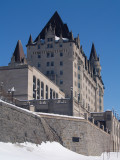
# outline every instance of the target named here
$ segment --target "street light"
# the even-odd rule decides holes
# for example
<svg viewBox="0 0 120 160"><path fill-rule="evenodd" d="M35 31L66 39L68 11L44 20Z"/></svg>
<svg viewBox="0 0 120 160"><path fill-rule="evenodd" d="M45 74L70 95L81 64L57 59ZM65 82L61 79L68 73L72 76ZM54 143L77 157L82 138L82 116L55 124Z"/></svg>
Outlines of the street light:
<svg viewBox="0 0 120 160"><path fill-rule="evenodd" d="M12 97L12 103L13 101L14 92L16 91L14 87L10 88L12 89L8 89L8 93L11 93Z"/></svg>

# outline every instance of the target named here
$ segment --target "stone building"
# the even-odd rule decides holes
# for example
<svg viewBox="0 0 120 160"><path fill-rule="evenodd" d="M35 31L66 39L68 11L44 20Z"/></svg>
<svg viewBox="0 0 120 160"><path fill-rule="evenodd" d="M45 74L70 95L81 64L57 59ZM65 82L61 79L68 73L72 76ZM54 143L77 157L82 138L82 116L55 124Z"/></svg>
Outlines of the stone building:
<svg viewBox="0 0 120 160"><path fill-rule="evenodd" d="M0 82L3 82L3 88L6 92L10 91L10 89L14 87L15 88L14 97L20 100L24 100L41 99L52 99L65 98L65 95L56 84L49 79L37 69L27 64L25 56L22 45L20 39L17 43L15 50L11 59L11 61L9 64L9 66L0 67Z"/></svg>
<svg viewBox="0 0 120 160"><path fill-rule="evenodd" d="M113 151L118 151L120 146L120 124L111 111L104 112L103 100L104 90L104 85L101 76L101 71L100 60L96 52L94 44L92 46L89 59L86 56L80 44L79 34L77 37L73 37L73 33L69 31L68 26L64 24L57 12L55 13L42 30L35 40L33 42L31 34L28 41L27 48L27 59L25 56L22 45L20 40L18 41L14 52L12 56L11 61L8 66L0 67L0 83L2 84L0 88L1 94L3 88L7 92L11 91L11 88L15 88L14 93L15 100L15 104L20 107L28 109L33 108L30 110L37 112L45 112L72 116L85 117L88 125L85 126L82 119L81 124L76 123L76 129L80 125L81 132L85 133L90 138L83 140L83 145L88 143L88 139L90 141L89 145L91 149L91 144L93 143L92 138L96 137L95 146L98 142L97 134L101 137L104 135L106 141L106 149L109 144ZM79 129L76 135L71 134L71 138L79 137ZM100 141L99 140L98 149L100 145L101 154L102 150L101 144L105 143ZM75 151L79 150L80 145L76 145L76 149L71 149ZM91 128L91 124L93 128L95 128L96 133ZM94 122L98 125L97 131ZM71 124L74 123L72 117L71 119ZM94 149L92 147L92 152L89 154L93 154ZM59 124L56 130L57 132L59 129ZM79 153L84 152L84 147L82 151L78 152ZM107 133L103 134L106 129ZM93 133L92 137L89 133ZM110 134L108 136L108 129ZM102 131L99 129L102 128ZM69 143L69 139L67 144Z"/></svg>
<svg viewBox="0 0 120 160"><path fill-rule="evenodd" d="M27 63L35 67L39 70L56 84L65 94L67 98L72 96L74 100L73 103L73 115L79 115L79 111L81 107L90 112L102 112L104 108L103 105L104 85L100 74L101 70L100 61L99 57L97 56L94 44L92 44L90 56L88 60L83 51L82 46L80 46L80 42L79 35L75 38L73 36L72 31L70 32L66 23L65 25L56 11L48 22L34 41L32 39L31 34L27 45Z"/></svg>

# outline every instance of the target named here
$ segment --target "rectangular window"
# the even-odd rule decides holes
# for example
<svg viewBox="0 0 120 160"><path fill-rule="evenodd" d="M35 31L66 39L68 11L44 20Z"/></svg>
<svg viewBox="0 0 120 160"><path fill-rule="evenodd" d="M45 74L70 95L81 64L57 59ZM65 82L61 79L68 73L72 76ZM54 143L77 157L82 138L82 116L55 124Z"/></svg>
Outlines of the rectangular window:
<svg viewBox="0 0 120 160"><path fill-rule="evenodd" d="M50 64L48 61L46 65L49 66Z"/></svg>
<svg viewBox="0 0 120 160"><path fill-rule="evenodd" d="M52 66L54 66L54 62L52 60L51 65Z"/></svg>
<svg viewBox="0 0 120 160"><path fill-rule="evenodd" d="M78 74L78 79L80 79L80 74Z"/></svg>
<svg viewBox="0 0 120 160"><path fill-rule="evenodd" d="M47 44L47 48L53 48L53 44Z"/></svg>
<svg viewBox="0 0 120 160"><path fill-rule="evenodd" d="M62 47L62 44L58 45L61 47Z"/></svg>
<svg viewBox="0 0 120 160"><path fill-rule="evenodd" d="M46 71L46 73L48 76L50 72L48 71Z"/></svg>
<svg viewBox="0 0 120 160"><path fill-rule="evenodd" d="M80 83L78 83L78 88L80 88Z"/></svg>
<svg viewBox="0 0 120 160"><path fill-rule="evenodd" d="M50 55L49 52L48 54L47 52L47 59Z"/></svg>
<svg viewBox="0 0 120 160"><path fill-rule="evenodd" d="M78 66L78 70L80 70L80 66Z"/></svg>
<svg viewBox="0 0 120 160"><path fill-rule="evenodd" d="M51 53L51 57L54 57L54 53Z"/></svg>
<svg viewBox="0 0 120 160"><path fill-rule="evenodd" d="M60 54L61 58L63 55L62 51Z"/></svg>
<svg viewBox="0 0 120 160"><path fill-rule="evenodd" d="M53 41L53 38L48 38L47 41L49 42Z"/></svg>
<svg viewBox="0 0 120 160"><path fill-rule="evenodd" d="M38 68L40 68L40 63L38 63Z"/></svg>
<svg viewBox="0 0 120 160"><path fill-rule="evenodd" d="M60 62L60 66L63 66L63 62L61 60Z"/></svg>
<svg viewBox="0 0 120 160"><path fill-rule="evenodd" d="M79 139L81 138L77 137L72 137L72 141L75 142L79 142Z"/></svg>
<svg viewBox="0 0 120 160"><path fill-rule="evenodd" d="M63 71L61 69L60 74L61 75L63 75Z"/></svg>
<svg viewBox="0 0 120 160"><path fill-rule="evenodd" d="M56 93L56 98L58 98L58 93Z"/></svg>
<svg viewBox="0 0 120 160"><path fill-rule="evenodd" d="M60 84L63 84L63 80L60 80Z"/></svg>
<svg viewBox="0 0 120 160"><path fill-rule="evenodd" d="M38 54L38 58L41 58L41 56L42 55Z"/></svg>
<svg viewBox="0 0 120 160"><path fill-rule="evenodd" d="M51 72L52 76L54 73L54 71L52 69Z"/></svg>

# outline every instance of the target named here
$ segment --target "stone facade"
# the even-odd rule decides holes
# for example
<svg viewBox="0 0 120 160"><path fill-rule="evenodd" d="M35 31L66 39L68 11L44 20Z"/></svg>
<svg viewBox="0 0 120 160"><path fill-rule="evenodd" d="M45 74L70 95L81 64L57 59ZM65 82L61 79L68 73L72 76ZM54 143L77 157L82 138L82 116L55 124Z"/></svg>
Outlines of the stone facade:
<svg viewBox="0 0 120 160"><path fill-rule="evenodd" d="M112 111L105 111L107 112L97 113L91 113L91 117L93 117L95 121L100 123L100 125L102 125L109 130L110 134L111 134L111 138L112 142L113 150L114 151L118 152L120 149L120 122L117 118L113 113Z"/></svg>
<svg viewBox="0 0 120 160"><path fill-rule="evenodd" d="M29 100L39 98L37 99L41 99L60 98L64 98L65 96L65 94L60 90L58 86L57 86L38 70L37 69L26 64L21 64L23 65L19 65L11 66L0 67L0 82L3 82L3 88L6 92L13 87L15 88L14 97L20 100ZM39 81L39 85L38 83ZM47 91L46 89L47 87Z"/></svg>
<svg viewBox="0 0 120 160"><path fill-rule="evenodd" d="M38 36L33 43L31 36L27 45L27 60L28 64L34 66L50 79L56 83L65 94L67 98L72 96L75 101L77 101L79 105L73 106L73 115L80 116L79 110L79 106L83 107L90 112L102 112L104 109L103 105L104 85L100 73L101 71L100 60L97 56L94 45L93 43L92 47L91 52L89 60L87 58L84 53L80 44L79 35L74 39L72 32L69 31L64 25L57 12L53 16ZM63 28L62 29L61 33L59 27Z"/></svg>
<svg viewBox="0 0 120 160"><path fill-rule="evenodd" d="M34 143L39 144L43 141L56 141L60 143L67 148L78 153L80 153L86 155L99 155L103 152L112 150L110 143L111 143L110 138L110 134L101 129L97 126L87 120L82 118L56 115L48 114L44 113L43 115L42 113L34 114L28 111L3 102L0 102L0 141L5 142L10 142L14 143L19 142L24 142L26 141Z"/></svg>

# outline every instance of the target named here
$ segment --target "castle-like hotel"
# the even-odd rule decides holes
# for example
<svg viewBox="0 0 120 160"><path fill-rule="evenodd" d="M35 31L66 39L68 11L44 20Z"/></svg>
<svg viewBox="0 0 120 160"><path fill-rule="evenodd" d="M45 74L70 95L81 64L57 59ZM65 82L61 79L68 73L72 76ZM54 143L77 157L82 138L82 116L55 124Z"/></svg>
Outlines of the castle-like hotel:
<svg viewBox="0 0 120 160"><path fill-rule="evenodd" d="M103 100L104 90L104 84L101 75L101 70L100 59L97 54L95 48L94 43L92 44L89 59L85 54L80 43L79 34L77 37L73 37L73 33L69 31L67 24L65 25L56 11L51 18L33 42L31 34L27 44L27 59L25 56L22 45L20 40L18 40L16 47L10 62L8 66L0 67L0 82L3 82L3 89L7 92L13 87L15 88L14 97L22 107L28 108L32 105L34 111L39 112L56 113L58 114L85 117L86 119L93 118L98 122L109 130L109 132L112 132L113 138L113 147L115 152L119 147L120 129L120 125L118 120L116 119L111 111L104 112Z"/></svg>

